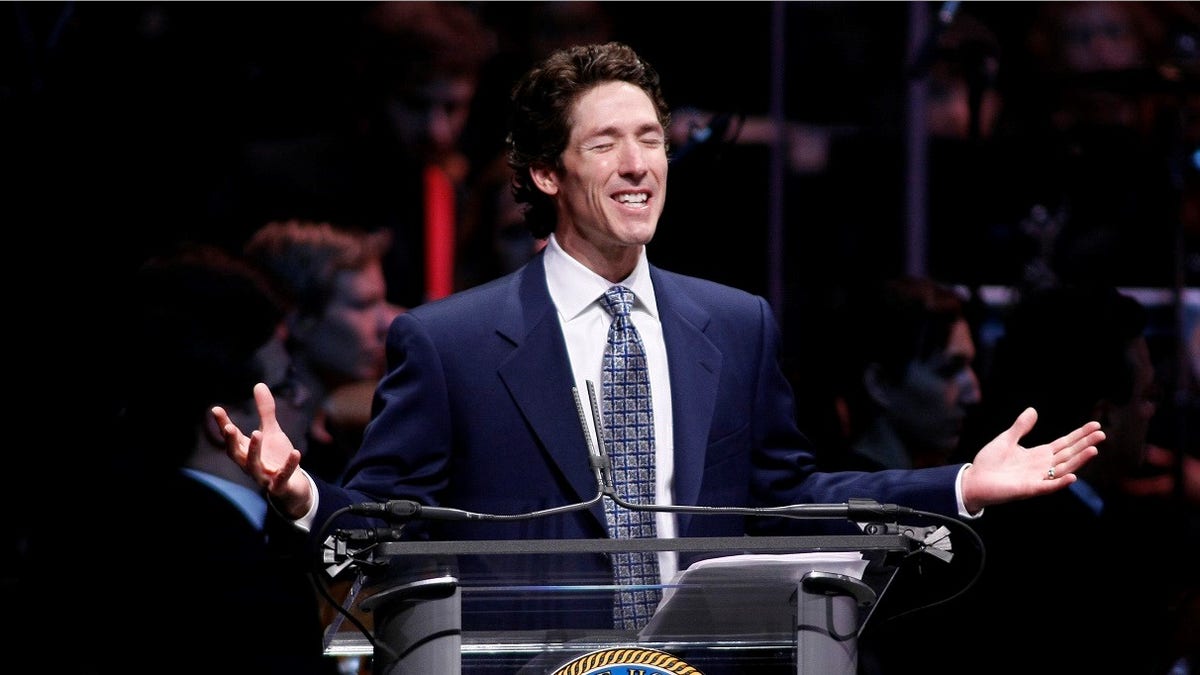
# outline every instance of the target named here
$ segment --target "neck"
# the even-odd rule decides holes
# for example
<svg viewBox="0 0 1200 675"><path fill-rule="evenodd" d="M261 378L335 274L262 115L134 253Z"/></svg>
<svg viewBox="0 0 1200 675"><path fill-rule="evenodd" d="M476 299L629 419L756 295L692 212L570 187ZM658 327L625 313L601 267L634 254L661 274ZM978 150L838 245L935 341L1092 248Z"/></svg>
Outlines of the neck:
<svg viewBox="0 0 1200 675"><path fill-rule="evenodd" d="M619 282L627 278L637 266L644 245L627 245L623 244L599 245L571 231L555 232L556 240L564 252L598 275L613 283Z"/></svg>

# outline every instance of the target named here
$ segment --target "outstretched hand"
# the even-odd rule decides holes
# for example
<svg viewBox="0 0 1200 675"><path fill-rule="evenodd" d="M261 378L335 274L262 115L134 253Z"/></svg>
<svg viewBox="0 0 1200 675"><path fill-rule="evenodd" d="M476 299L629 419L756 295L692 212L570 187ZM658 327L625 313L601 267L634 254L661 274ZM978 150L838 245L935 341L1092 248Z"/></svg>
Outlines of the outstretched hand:
<svg viewBox="0 0 1200 675"><path fill-rule="evenodd" d="M969 513L977 513L986 506L1052 493L1076 481L1075 472L1099 452L1095 445L1104 440L1105 435L1098 422L1092 421L1051 442L1028 448L1021 446L1019 441L1032 430L1037 420L1037 412L1032 408L1027 408L1018 416L1013 425L984 446L963 475L962 487L964 504Z"/></svg>
<svg viewBox="0 0 1200 675"><path fill-rule="evenodd" d="M225 410L219 406L212 408L212 412L225 438L227 455L259 485L264 488L279 508L294 518L300 518L307 512L312 500L311 487L306 476L298 470L301 455L281 428L275 416L275 399L266 384L257 383L252 390L260 418L260 427L247 435L234 424Z"/></svg>

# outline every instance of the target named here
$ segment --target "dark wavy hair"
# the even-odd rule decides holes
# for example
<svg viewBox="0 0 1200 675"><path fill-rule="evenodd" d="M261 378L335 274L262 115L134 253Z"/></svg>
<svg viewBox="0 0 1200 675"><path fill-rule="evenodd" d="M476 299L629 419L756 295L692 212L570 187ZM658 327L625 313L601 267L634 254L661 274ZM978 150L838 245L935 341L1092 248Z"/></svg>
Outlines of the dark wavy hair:
<svg viewBox="0 0 1200 675"><path fill-rule="evenodd" d="M628 46L617 42L570 47L555 52L528 72L513 88L509 115L508 162L513 171L513 194L517 202L524 205L525 223L536 238L545 238L556 229L557 221L554 201L533 184L529 169L535 165L561 169L561 156L567 145L571 130L571 111L578 98L600 84L616 81L628 82L645 91L655 107L659 121L665 129L669 126L670 112L662 93L658 73Z"/></svg>

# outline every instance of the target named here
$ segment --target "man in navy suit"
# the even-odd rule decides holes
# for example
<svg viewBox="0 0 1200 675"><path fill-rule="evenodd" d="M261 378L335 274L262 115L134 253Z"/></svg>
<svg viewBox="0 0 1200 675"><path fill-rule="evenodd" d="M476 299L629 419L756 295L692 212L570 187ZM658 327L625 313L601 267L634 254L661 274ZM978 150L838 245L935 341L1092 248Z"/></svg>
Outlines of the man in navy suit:
<svg viewBox="0 0 1200 675"><path fill-rule="evenodd" d="M1095 455L1103 433L1093 421L1052 442L1027 449L1018 443L1037 420L1031 409L981 450L971 463L911 471L815 473L811 445L796 426L792 392L779 363L780 333L767 301L742 291L653 267L645 255L666 200L668 111L655 71L626 46L614 43L565 49L531 70L513 89L509 160L515 172L514 192L535 237L548 239L544 250L522 269L485 285L413 309L395 320L388 336L389 370L378 387L372 421L340 487L312 478L298 468L299 454L273 421L273 397L264 385L255 388L263 425L247 436L218 408L213 411L226 433L229 455L266 489L278 510L315 534L338 509L357 503L403 500L488 514L519 514L587 501L599 490L571 389L598 381L610 319L598 300L615 283L637 296L631 318L644 341L653 401L658 504L738 507L841 502L860 497L948 515L975 516L991 504L1053 492L1075 481L1074 471ZM532 519L412 522L404 533L447 540L596 538L609 536L600 505ZM547 582L569 573L576 579L612 579L607 556L593 555L568 560L544 556L493 556L494 561L460 559L464 573L489 574L488 563ZM660 538L759 534L763 520L735 515L657 514ZM336 528L378 527L379 521L339 515ZM661 574L668 580L679 561L660 555Z"/></svg>

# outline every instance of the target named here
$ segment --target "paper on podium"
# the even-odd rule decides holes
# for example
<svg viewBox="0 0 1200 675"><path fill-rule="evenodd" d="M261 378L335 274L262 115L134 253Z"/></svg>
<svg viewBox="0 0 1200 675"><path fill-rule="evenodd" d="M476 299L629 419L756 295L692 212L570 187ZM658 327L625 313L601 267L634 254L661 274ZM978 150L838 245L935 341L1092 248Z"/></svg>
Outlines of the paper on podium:
<svg viewBox="0 0 1200 675"><path fill-rule="evenodd" d="M795 634L797 592L803 577L813 571L831 572L861 580L868 564L860 552L811 552L791 554L745 554L700 560L677 574L664 591L658 610L640 634L641 639L707 636L718 637L773 636L787 637Z"/></svg>

